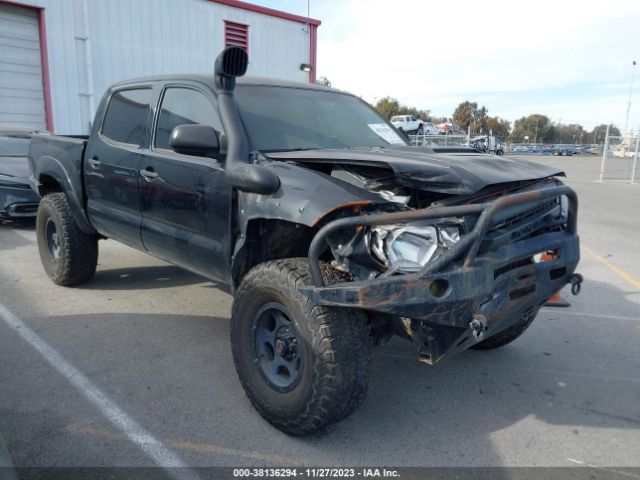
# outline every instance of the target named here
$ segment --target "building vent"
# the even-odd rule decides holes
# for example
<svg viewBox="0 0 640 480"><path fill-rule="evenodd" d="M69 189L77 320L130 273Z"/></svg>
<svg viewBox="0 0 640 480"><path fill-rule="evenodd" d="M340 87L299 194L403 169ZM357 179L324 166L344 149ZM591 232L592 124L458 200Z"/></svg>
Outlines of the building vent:
<svg viewBox="0 0 640 480"><path fill-rule="evenodd" d="M242 47L248 54L248 25L229 21L225 21L225 47L233 46Z"/></svg>

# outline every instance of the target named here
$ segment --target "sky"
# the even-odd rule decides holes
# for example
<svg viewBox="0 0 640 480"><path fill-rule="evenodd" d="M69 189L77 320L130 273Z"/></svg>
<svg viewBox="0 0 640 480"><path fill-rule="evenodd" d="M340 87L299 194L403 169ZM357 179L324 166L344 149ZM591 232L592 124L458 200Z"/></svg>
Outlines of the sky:
<svg viewBox="0 0 640 480"><path fill-rule="evenodd" d="M633 67L632 60L640 61L640 1L610 0L606 2L564 0L527 2L487 0L481 2L466 0L439 1L371 0L310 0L310 16L323 22L318 31L318 58L317 75L329 78L334 87L349 91L372 103L385 96L394 97L404 104L431 111L433 116L450 116L457 105L466 99L487 106L490 115L496 115L512 121L528 114L539 113L549 116L554 122L582 124L587 130L610 121L622 130L624 126L633 69L635 73L628 129L640 129L640 65ZM307 16L307 0L250 0L256 4Z"/></svg>

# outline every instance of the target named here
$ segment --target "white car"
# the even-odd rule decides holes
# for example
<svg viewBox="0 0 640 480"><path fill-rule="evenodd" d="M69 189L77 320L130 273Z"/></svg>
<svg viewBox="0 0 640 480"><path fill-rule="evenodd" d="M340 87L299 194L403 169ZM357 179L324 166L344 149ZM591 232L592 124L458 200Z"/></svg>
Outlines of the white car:
<svg viewBox="0 0 640 480"><path fill-rule="evenodd" d="M437 135L439 132L437 128L433 123L424 121L412 115L396 115L391 118L391 123L397 128L402 130L408 134L416 134L420 135L424 134L429 135Z"/></svg>

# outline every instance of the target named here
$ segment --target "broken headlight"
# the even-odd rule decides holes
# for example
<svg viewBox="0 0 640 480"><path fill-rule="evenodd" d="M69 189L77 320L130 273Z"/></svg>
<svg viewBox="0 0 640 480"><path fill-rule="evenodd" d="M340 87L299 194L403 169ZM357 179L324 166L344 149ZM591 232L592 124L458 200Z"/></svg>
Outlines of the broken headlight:
<svg viewBox="0 0 640 480"><path fill-rule="evenodd" d="M370 245L373 255L392 271L414 272L422 268L430 261L438 257L441 253L455 245L460 239L463 233L459 224L423 224L413 223L405 225L394 225L376 226L371 229Z"/></svg>

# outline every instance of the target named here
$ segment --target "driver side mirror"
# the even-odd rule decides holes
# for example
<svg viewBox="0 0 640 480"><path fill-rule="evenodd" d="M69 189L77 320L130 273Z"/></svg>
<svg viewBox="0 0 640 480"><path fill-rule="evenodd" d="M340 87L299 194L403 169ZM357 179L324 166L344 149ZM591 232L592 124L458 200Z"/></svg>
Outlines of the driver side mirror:
<svg viewBox="0 0 640 480"><path fill-rule="evenodd" d="M181 154L196 156L215 157L220 153L220 143L219 134L212 126L197 124L186 124L176 126L170 135L169 144L172 150Z"/></svg>

